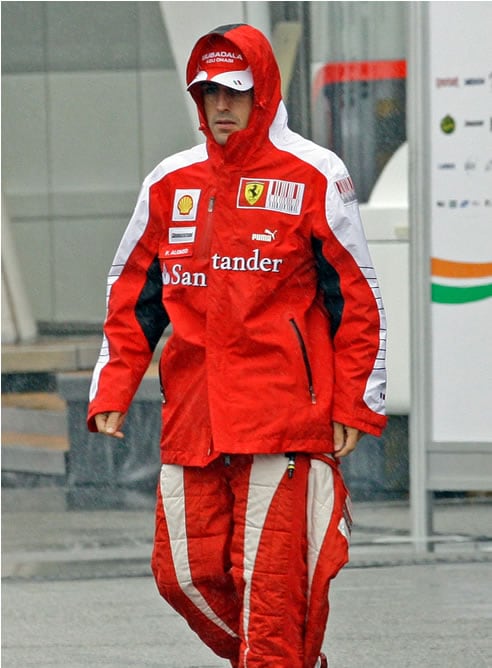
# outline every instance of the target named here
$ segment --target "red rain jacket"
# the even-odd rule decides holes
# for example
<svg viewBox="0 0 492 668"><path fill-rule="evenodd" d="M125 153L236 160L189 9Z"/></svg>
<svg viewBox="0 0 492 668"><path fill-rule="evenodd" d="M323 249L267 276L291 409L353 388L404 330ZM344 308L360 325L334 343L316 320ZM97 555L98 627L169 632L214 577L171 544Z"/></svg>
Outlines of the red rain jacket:
<svg viewBox="0 0 492 668"><path fill-rule="evenodd" d="M203 466L222 453L333 452L333 420L379 436L384 427L385 359L385 317L377 283L364 235L353 185L344 163L333 153L299 136L288 128L286 110L281 98L279 70L268 41L247 25L228 27L223 35L238 46L251 66L254 78L254 105L247 128L231 135L225 146L217 145L206 125L200 98L194 94L206 143L165 158L144 181L135 210L118 249L108 279L107 309L101 353L93 374L88 417L89 429L95 430L94 414L109 411L127 411L164 329L171 322L172 332L160 359L160 377L163 396L162 462ZM187 82L195 77L200 41L195 45L188 64Z"/></svg>

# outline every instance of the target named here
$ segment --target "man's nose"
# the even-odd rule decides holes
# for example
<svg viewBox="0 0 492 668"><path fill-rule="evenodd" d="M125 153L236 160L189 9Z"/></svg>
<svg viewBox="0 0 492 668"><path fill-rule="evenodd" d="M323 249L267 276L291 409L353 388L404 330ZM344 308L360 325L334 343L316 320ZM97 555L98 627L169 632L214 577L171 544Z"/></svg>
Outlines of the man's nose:
<svg viewBox="0 0 492 668"><path fill-rule="evenodd" d="M230 97L227 91L223 89L219 89L216 95L216 105L219 110L224 110L229 108L230 101Z"/></svg>

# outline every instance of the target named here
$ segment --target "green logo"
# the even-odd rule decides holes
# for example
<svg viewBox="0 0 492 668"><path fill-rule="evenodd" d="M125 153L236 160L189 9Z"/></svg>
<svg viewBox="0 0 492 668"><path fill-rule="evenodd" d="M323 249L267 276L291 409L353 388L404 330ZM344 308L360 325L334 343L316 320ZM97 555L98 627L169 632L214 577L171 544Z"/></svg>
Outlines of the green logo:
<svg viewBox="0 0 492 668"><path fill-rule="evenodd" d="M454 120L450 115L446 115L441 121L440 126L442 131L446 134L450 134L454 132L456 125Z"/></svg>

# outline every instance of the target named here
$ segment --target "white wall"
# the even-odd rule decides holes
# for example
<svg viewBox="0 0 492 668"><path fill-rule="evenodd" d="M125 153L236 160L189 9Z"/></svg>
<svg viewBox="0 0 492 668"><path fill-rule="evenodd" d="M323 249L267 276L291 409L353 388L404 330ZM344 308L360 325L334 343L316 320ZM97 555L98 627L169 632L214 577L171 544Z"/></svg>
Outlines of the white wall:
<svg viewBox="0 0 492 668"><path fill-rule="evenodd" d="M25 3L15 2L2 5L3 72L2 77L2 187L12 223L12 230L35 320L51 323L100 323L104 316L106 274L116 248L130 216L143 178L164 156L196 143L192 125L187 113L182 83L178 79L158 3Z"/></svg>

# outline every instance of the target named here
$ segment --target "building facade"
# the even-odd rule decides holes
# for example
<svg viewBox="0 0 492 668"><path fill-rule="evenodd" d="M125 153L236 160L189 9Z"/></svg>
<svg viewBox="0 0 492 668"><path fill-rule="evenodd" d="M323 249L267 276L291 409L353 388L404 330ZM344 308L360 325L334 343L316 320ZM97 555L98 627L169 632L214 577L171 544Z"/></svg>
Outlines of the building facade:
<svg viewBox="0 0 492 668"><path fill-rule="evenodd" d="M165 156L198 142L197 125L182 82L183 62L197 36L221 23L247 21L263 30L272 40L281 65L291 126L342 155L353 175L361 201L366 201L384 165L405 139L405 15L407 2L2 2L2 192L33 317L42 332L99 330L104 316L104 289L107 269L130 216L143 178Z"/></svg>

